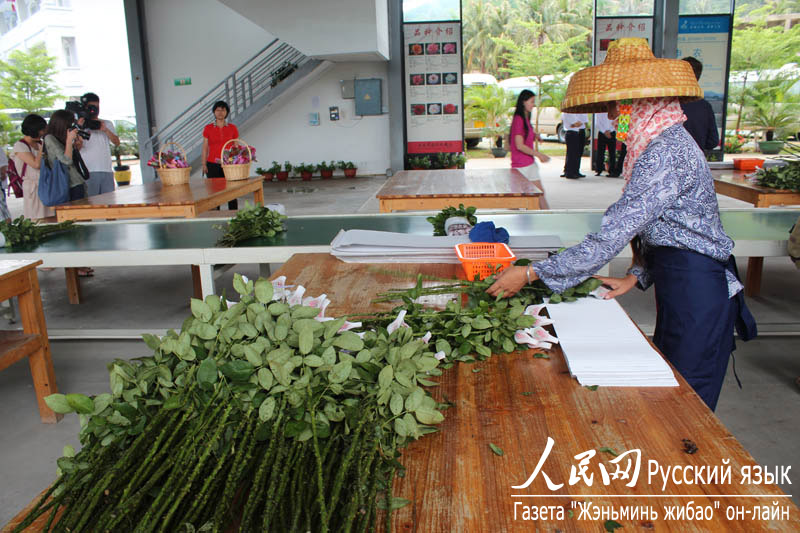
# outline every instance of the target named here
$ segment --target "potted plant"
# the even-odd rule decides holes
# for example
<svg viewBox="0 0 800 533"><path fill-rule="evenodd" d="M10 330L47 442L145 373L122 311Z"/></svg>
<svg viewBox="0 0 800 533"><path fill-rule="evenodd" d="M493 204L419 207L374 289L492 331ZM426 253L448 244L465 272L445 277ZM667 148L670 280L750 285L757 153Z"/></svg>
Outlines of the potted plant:
<svg viewBox="0 0 800 533"><path fill-rule="evenodd" d="M425 170L431 168L431 162L429 156L418 156L409 158L409 167L413 170Z"/></svg>
<svg viewBox="0 0 800 533"><path fill-rule="evenodd" d="M264 169L260 167L255 170L258 175L264 176L265 180L271 181L278 173L281 169L281 165L275 161L273 161L271 167Z"/></svg>
<svg viewBox="0 0 800 533"><path fill-rule="evenodd" d="M751 109L747 116L747 123L765 132L765 140L758 142L760 151L765 154L778 154L783 147L783 141L791 131L796 130L798 123L797 115L800 108L796 98L789 92L797 80L789 77L778 77L780 78L759 81L754 84L749 98Z"/></svg>
<svg viewBox="0 0 800 533"><path fill-rule="evenodd" d="M286 161L283 166L283 170L277 170L276 175L278 181L287 181L290 173L293 169L293 167L289 161Z"/></svg>
<svg viewBox="0 0 800 533"><path fill-rule="evenodd" d="M465 154L464 153L460 153L455 155L455 162L456 168L460 168L461 169L465 168L465 164L467 160L467 158Z"/></svg>
<svg viewBox="0 0 800 533"><path fill-rule="evenodd" d="M339 169L343 170L345 177L351 178L356 176L357 168L353 162L349 161L339 161L337 165Z"/></svg>
<svg viewBox="0 0 800 533"><path fill-rule="evenodd" d="M316 168L316 165L302 163L295 166L295 173L302 178L303 181L311 181L313 173Z"/></svg>
<svg viewBox="0 0 800 533"><path fill-rule="evenodd" d="M112 154L115 156L117 164L113 168L115 182L120 186L125 186L130 184L131 174L130 166L122 164L121 157L125 151L125 147L121 144L118 146L112 146Z"/></svg>
<svg viewBox="0 0 800 533"><path fill-rule="evenodd" d="M332 178L334 170L336 169L336 164L333 160L328 163L323 161L316 166L317 169L320 173L322 179L328 179Z"/></svg>
<svg viewBox="0 0 800 533"><path fill-rule="evenodd" d="M136 136L136 131L134 127L126 127L123 123L118 123L115 129L117 134L120 138L120 145L112 147L112 153L116 159L116 165L113 169L116 183L121 186L129 185L131 178L131 171L129 165L123 165L121 159L121 155L131 155L138 152L138 144Z"/></svg>
<svg viewBox="0 0 800 533"><path fill-rule="evenodd" d="M456 153L438 153L436 160L436 168L441 169L454 169L458 168L458 157Z"/></svg>
<svg viewBox="0 0 800 533"><path fill-rule="evenodd" d="M486 125L481 131L482 135L495 139L495 146L491 149L495 157L504 157L508 151L503 146L503 138L508 132L510 123L509 116L515 105L515 99L513 93L495 85L471 86L465 93L465 118L469 121L482 123Z"/></svg>

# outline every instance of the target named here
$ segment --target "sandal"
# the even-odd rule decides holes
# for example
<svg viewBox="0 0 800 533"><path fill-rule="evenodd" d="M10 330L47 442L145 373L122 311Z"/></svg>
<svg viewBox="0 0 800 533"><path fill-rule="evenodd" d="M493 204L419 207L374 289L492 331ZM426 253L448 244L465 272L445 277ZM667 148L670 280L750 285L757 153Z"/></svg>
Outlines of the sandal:
<svg viewBox="0 0 800 533"><path fill-rule="evenodd" d="M78 268L77 275L80 277L92 277L94 273L94 270L90 268Z"/></svg>

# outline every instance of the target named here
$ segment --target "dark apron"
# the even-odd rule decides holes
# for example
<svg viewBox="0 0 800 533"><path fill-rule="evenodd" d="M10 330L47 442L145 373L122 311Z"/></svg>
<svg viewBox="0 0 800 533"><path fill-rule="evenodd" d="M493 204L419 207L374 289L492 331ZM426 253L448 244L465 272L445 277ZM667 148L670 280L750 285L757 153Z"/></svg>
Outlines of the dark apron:
<svg viewBox="0 0 800 533"><path fill-rule="evenodd" d="M653 342L713 411L716 407L730 356L735 348L734 327L744 342L757 335L756 322L745 304L743 290L732 298L728 298L728 285L725 271L730 270L739 277L733 256L725 263L697 252L668 247L657 247L647 251L647 267L653 278L656 293L657 321Z"/></svg>

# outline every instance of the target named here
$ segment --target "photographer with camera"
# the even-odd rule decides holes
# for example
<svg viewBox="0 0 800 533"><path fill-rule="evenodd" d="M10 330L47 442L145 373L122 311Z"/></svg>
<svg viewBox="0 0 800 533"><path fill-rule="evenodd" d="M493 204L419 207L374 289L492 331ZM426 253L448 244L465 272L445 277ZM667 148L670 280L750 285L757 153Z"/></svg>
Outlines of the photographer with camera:
<svg viewBox="0 0 800 533"><path fill-rule="evenodd" d="M47 133L44 139L45 154L47 158L48 166L54 167L56 161L60 161L67 169L69 177L69 201L85 198L89 173L79 152L83 144L83 140L79 134L79 129L75 123L73 114L66 110L58 110L53 113L48 124Z"/></svg>
<svg viewBox="0 0 800 533"><path fill-rule="evenodd" d="M85 139L80 150L81 155L89 171L91 178L87 183L89 196L110 192L115 189L112 166L110 143L119 146L120 140L114 131L114 124L107 120L99 119L99 95L90 92L83 95L79 102L68 102L67 109L71 111L76 115L78 127L89 136L81 135Z"/></svg>

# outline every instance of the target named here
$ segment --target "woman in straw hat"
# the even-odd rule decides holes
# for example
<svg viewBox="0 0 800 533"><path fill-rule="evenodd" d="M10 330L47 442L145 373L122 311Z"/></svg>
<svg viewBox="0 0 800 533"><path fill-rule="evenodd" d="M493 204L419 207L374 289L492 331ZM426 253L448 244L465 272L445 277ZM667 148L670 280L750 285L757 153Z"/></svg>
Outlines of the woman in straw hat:
<svg viewBox="0 0 800 533"><path fill-rule="evenodd" d="M491 295L511 296L527 283L540 279L550 288L560 292L585 280L616 256L630 242L634 250L634 261L624 278L600 278L610 290L605 298L613 298L637 286L643 290L654 283L656 292L657 320L654 342L713 411L716 406L729 358L734 346L734 325L744 341L756 336L756 326L751 314L747 311L732 254L733 242L723 231L711 174L702 151L682 125L685 120L679 102L703 97L689 63L679 60L655 58L644 39L621 39L613 43L603 64L578 71L571 80L561 109L573 112L608 112L612 119L619 115L618 135L629 144L622 175L627 180L620 199L607 209L599 232L587 235L582 242L546 260L531 265L506 268L488 290Z"/></svg>

